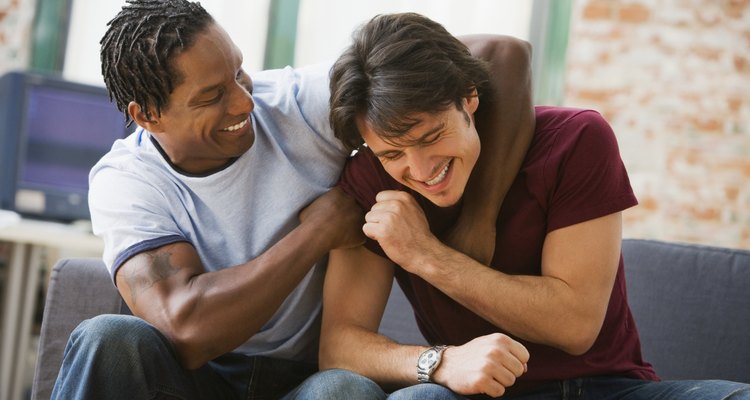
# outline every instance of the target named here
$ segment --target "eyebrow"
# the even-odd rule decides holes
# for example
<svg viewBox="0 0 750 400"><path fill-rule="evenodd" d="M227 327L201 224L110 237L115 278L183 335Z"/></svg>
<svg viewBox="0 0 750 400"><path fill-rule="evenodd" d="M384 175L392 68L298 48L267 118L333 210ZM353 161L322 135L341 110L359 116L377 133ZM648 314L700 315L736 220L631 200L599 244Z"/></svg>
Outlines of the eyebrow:
<svg viewBox="0 0 750 400"><path fill-rule="evenodd" d="M430 129L419 137L408 141L404 141L405 145L396 144L398 137L381 137L384 141L398 147L406 147L420 144L425 142L429 136L437 134L445 129L445 122L441 122L441 123ZM384 156L385 154L390 153L397 150L389 149L379 152L373 154L378 157Z"/></svg>

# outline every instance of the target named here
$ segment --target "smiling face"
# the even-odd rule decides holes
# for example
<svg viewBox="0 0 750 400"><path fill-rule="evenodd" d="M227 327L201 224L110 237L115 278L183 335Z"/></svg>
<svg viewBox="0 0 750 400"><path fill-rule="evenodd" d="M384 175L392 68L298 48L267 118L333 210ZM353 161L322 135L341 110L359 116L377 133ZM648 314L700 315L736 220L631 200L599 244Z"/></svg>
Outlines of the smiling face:
<svg viewBox="0 0 750 400"><path fill-rule="evenodd" d="M232 159L240 156L252 146L254 139L250 114L255 106L252 97L252 81L242 68L242 54L223 29L213 22L196 37L194 44L174 57L173 64L180 77L160 115L153 111L151 120L145 119L137 104L131 103L128 108L133 119L152 133L169 157L171 162L186 172L200 174L221 168Z"/></svg>
<svg viewBox="0 0 750 400"><path fill-rule="evenodd" d="M411 117L421 121L403 135L395 138L381 136L361 117L357 117L357 126L367 145L379 159L387 173L399 182L416 191L438 206L447 207L455 204L460 200L480 152L480 143L472 117L478 106L479 99L475 96L464 99L462 110L452 106L445 111L434 113L422 113Z"/></svg>

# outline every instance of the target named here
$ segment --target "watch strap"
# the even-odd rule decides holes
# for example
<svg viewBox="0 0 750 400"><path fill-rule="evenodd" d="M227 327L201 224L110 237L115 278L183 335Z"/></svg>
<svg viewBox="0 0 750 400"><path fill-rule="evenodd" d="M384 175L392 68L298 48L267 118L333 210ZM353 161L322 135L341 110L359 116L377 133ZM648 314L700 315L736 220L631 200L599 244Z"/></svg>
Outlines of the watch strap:
<svg viewBox="0 0 750 400"><path fill-rule="evenodd" d="M434 371L438 368L442 360L443 352L450 346L440 345L430 347L428 350L427 350L422 353L418 359L417 366L417 380L421 383L425 383L432 382L432 375ZM433 351L436 355L436 359L434 363L427 368L422 368L419 361Z"/></svg>

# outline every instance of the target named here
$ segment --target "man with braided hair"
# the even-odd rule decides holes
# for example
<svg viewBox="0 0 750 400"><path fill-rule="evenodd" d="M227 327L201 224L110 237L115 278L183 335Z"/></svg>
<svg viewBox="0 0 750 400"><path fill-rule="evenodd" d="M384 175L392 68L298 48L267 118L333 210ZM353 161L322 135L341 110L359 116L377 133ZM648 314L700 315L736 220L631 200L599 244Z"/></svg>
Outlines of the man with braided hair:
<svg viewBox="0 0 750 400"><path fill-rule="evenodd" d="M52 398L131 399L162 398L197 399L341 397L357 398L360 388L353 384L335 393L320 394L329 384L306 379L316 371L325 257L330 250L362 244L361 209L335 186L349 151L334 136L328 120L328 65L259 72L252 81L242 68L242 55L227 34L199 4L183 0L130 0L112 21L101 43L102 70L111 98L137 128L127 139L117 141L91 171L89 201L94 232L105 240L104 263L133 316L104 314L81 323L71 335ZM466 38L478 54L492 55L491 64L504 70L503 79L492 83L512 100L493 104L485 114L491 135L486 138L499 149L526 148L533 119L529 91L529 50L523 42L508 38ZM473 228L496 213L510 181L499 183L493 172L492 179L475 181L472 213L455 226L449 242L481 259L493 251L492 235ZM521 157L508 157L509 151L497 150L482 168L514 175Z"/></svg>

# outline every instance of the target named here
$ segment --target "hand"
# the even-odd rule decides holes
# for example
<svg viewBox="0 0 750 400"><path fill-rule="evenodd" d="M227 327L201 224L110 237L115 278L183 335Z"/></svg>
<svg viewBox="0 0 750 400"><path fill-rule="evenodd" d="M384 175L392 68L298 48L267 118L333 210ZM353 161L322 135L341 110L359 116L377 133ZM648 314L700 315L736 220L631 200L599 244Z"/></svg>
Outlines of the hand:
<svg viewBox="0 0 750 400"><path fill-rule="evenodd" d="M411 195L402 191L381 191L376 197L376 203L365 216L365 224L362 229L367 236L378 242L388 257L394 262L410 272L415 272L412 267L419 258L429 254L434 254L435 246L442 246L438 239L430 232L428 223L423 211Z"/></svg>
<svg viewBox="0 0 750 400"><path fill-rule="evenodd" d="M527 363L529 359L529 353L523 345L504 334L496 333L477 338L461 346L450 347L443 352L441 364L433 374L434 381L462 395L485 394L495 398L503 395L506 389L514 384L517 378L527 371Z"/></svg>
<svg viewBox="0 0 750 400"><path fill-rule="evenodd" d="M473 221L462 213L455 224L442 234L441 238L445 244L462 253L467 255L480 263L484 265L491 265L495 250L496 240L496 227L494 221L488 221L484 220L479 223Z"/></svg>
<svg viewBox="0 0 750 400"><path fill-rule="evenodd" d="M355 200L346 194L340 188L335 187L315 200L299 213L299 219L302 224L312 224L316 227L319 235L327 235L331 240L330 248L351 248L364 244L365 238L362 232L363 218L363 212Z"/></svg>

